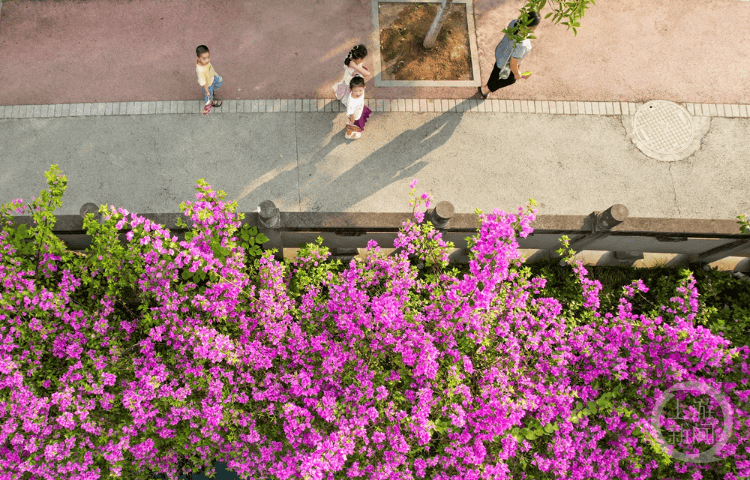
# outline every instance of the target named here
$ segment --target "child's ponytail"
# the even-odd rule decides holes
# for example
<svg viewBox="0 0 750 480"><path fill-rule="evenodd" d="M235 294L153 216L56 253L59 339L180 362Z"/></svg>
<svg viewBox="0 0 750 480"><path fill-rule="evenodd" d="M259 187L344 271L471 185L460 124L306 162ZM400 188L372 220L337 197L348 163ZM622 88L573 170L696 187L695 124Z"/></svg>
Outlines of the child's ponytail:
<svg viewBox="0 0 750 480"><path fill-rule="evenodd" d="M349 66L351 59L358 60L367 57L367 50L364 44L360 44L353 47L348 54L344 62L346 66Z"/></svg>

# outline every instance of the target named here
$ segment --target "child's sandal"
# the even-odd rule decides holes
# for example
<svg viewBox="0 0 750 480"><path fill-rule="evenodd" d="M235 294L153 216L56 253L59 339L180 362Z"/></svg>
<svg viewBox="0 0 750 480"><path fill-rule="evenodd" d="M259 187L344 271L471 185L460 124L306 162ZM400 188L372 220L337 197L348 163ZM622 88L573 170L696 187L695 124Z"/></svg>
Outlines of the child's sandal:
<svg viewBox="0 0 750 480"><path fill-rule="evenodd" d="M203 115L205 116L211 111L212 107L212 105L210 104L206 104L204 107L203 111Z"/></svg>
<svg viewBox="0 0 750 480"><path fill-rule="evenodd" d="M215 107L221 107L221 106L223 102L220 100L214 99L212 103L212 106Z"/></svg>

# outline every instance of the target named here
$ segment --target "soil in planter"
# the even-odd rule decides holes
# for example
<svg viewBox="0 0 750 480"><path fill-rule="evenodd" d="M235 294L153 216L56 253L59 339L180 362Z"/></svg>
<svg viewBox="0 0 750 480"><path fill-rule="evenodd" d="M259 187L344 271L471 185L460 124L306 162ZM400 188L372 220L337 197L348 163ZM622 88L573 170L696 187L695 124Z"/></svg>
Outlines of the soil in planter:
<svg viewBox="0 0 750 480"><path fill-rule="evenodd" d="M417 3L379 3L379 15L382 74L382 80L473 80L465 5L454 3L432 49L425 49L422 44L439 8L439 4Z"/></svg>

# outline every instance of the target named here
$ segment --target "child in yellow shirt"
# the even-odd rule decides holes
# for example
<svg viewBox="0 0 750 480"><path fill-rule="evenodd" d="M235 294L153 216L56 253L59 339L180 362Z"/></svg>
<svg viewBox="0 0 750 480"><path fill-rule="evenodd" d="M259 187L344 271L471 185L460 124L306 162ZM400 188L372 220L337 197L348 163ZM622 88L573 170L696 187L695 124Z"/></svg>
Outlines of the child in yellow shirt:
<svg viewBox="0 0 750 480"><path fill-rule="evenodd" d="M207 115L211 110L212 107L221 107L222 101L214 98L214 90L220 88L223 80L214 70L210 62L210 55L208 47L201 45L196 48L197 57L196 66L196 70L198 77L198 81L204 92L204 99L206 103L203 111L203 115Z"/></svg>

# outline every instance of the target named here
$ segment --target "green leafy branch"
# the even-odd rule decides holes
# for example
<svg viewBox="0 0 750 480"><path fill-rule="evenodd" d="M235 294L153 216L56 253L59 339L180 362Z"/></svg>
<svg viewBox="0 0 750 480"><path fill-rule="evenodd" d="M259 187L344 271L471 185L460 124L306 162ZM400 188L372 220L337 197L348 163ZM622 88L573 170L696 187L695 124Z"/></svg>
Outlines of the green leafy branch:
<svg viewBox="0 0 750 480"><path fill-rule="evenodd" d="M580 26L579 20L585 16L585 10L589 8L589 4L595 4L595 0L549 0L549 5L552 10L543 18L547 19L552 15L554 24L560 23L568 28L573 30L574 36L578 34L576 29ZM515 43L520 43L527 38L534 39L529 26L530 20L528 15L531 10L541 14L542 9L547 5L548 0L527 0L527 3L521 8L519 17L520 21L520 29L514 34L506 28L502 32L514 40Z"/></svg>
<svg viewBox="0 0 750 480"><path fill-rule="evenodd" d="M750 234L750 219L747 215L741 214L737 216L738 221L737 222L740 226L740 232L744 234Z"/></svg>

